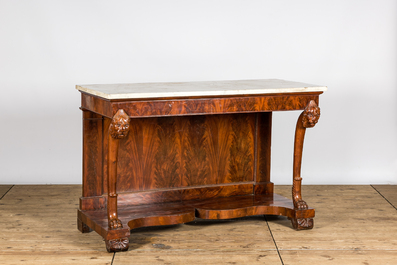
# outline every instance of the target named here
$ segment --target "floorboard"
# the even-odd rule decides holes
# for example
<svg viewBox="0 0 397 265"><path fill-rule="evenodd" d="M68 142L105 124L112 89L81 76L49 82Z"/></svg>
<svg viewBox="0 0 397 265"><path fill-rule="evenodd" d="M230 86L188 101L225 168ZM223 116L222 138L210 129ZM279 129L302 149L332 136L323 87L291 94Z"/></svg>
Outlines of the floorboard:
<svg viewBox="0 0 397 265"><path fill-rule="evenodd" d="M7 192L11 189L13 185L0 185L0 199L4 197Z"/></svg>
<svg viewBox="0 0 397 265"><path fill-rule="evenodd" d="M114 265L134 264L182 264L196 265L209 264L262 264L275 265L282 264L276 251L264 251L258 250L253 253L251 253L236 251L231 252L223 251L218 252L194 251L175 253L167 252L168 253L135 252L133 256L129 253L120 253L115 255Z"/></svg>
<svg viewBox="0 0 397 265"><path fill-rule="evenodd" d="M389 263L397 253L397 211L376 191L369 186L303 186L303 197L310 206L316 209L316 216L314 220L314 230L291 232L289 220L283 217L271 217L268 223L280 252L281 257L285 264L339 264L393 264ZM275 191L285 195L290 192L290 187L278 186ZM348 260L344 263L338 260Z"/></svg>
<svg viewBox="0 0 397 265"><path fill-rule="evenodd" d="M283 258L284 265L295 265L299 264L304 265L332 265L373 265L395 265L397 258L397 252L393 250L341 250L337 251L329 250L312 250L300 251L294 250L296 251L280 251Z"/></svg>
<svg viewBox="0 0 397 265"><path fill-rule="evenodd" d="M228 264L230 262L238 262L235 264L281 264L277 251L263 216L254 216L256 217L242 218L231 220L220 220L216 221L208 220L199 220L185 224L165 227L143 228L133 230L130 239L130 251L116 254L114 264L130 264L132 257L134 260L134 264L154 264L161 261L159 264ZM266 263L264 263L264 257L268 257Z"/></svg>
<svg viewBox="0 0 397 265"><path fill-rule="evenodd" d="M81 234L77 229L76 221L78 201L81 191L81 185L33 185L17 186L12 188L0 202L0 264L4 265L15 264L111 264L114 254L105 252L104 243L101 237L95 233Z"/></svg>
<svg viewBox="0 0 397 265"><path fill-rule="evenodd" d="M81 193L81 185L40 185L36 186L22 185L1 185L0 196L6 194L0 202L0 264L116 264L273 264L362 264L366 265L379 264L394 264L397 259L397 227L396 194L396 185L326 186L303 186L303 197L311 207L315 208L314 229L305 231L294 231L288 218L273 216L258 216L229 220L212 221L199 219L188 224L160 227L139 228L131 231L129 251L115 254L106 252L104 243L101 237L95 233L82 234L77 229L76 221L77 217L78 199ZM291 197L291 186L276 186L276 192L287 197Z"/></svg>
<svg viewBox="0 0 397 265"><path fill-rule="evenodd" d="M397 185L373 185L371 186L378 191L385 199L397 209Z"/></svg>

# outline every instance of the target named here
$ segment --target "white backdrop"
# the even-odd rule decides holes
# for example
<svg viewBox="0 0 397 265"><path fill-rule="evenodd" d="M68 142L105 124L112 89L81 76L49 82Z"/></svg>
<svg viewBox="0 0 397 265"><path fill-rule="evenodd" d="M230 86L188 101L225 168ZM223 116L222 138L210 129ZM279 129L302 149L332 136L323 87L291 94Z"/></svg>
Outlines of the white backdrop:
<svg viewBox="0 0 397 265"><path fill-rule="evenodd" d="M302 171L303 184L362 184L397 183L397 0L343 0L323 1L313 0L287 1L223 0L198 1L180 0L112 1L0 0L0 184L67 183L81 183L81 132L80 93L73 87L77 84L250 79L277 78L329 86L329 90L320 97L322 116L319 123L306 133ZM274 113L272 161L272 181L277 184L290 184L292 177L292 159L294 128L299 112Z"/></svg>

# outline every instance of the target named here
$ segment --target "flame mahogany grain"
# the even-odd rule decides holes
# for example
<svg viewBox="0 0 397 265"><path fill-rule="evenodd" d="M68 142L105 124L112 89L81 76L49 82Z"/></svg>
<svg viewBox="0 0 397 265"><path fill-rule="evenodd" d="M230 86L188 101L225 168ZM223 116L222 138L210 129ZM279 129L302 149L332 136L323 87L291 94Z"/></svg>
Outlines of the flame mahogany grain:
<svg viewBox="0 0 397 265"><path fill-rule="evenodd" d="M319 116L318 104L320 92L236 96L147 99L133 100L108 100L82 92L83 130L83 190L78 213L78 229L84 233L94 230L105 239L108 252L127 250L130 230L139 227L178 224L193 221L196 217L207 219L224 219L255 215L283 215L291 219L293 227L299 230L312 228L315 212L302 200L300 170L304 135L307 127L313 127ZM273 193L273 184L270 178L272 120L272 111L304 110L297 121L295 138L292 201Z"/></svg>
<svg viewBox="0 0 397 265"><path fill-rule="evenodd" d="M139 100L134 100L114 101L101 98L90 94L82 93L82 109L86 109L112 119L119 109L123 109L131 118L136 117L153 117L172 116L195 115L223 114L226 113L245 113L266 111L303 110L312 99L318 104L318 95L323 92L309 92L311 93L274 94L250 96L220 97L191 98L161 99Z"/></svg>

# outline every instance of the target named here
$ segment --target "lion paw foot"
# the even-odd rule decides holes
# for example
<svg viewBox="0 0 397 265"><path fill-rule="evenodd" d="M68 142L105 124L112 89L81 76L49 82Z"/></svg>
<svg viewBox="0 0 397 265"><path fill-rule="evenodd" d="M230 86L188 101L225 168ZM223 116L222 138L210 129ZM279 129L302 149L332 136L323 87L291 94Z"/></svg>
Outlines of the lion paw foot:
<svg viewBox="0 0 397 265"><path fill-rule="evenodd" d="M109 228L111 229L115 229L122 228L123 226L120 220L118 219L111 219L109 222Z"/></svg>
<svg viewBox="0 0 397 265"><path fill-rule="evenodd" d="M295 202L295 208L299 210L304 210L308 209L308 206L306 202L302 200L298 200L300 201Z"/></svg>

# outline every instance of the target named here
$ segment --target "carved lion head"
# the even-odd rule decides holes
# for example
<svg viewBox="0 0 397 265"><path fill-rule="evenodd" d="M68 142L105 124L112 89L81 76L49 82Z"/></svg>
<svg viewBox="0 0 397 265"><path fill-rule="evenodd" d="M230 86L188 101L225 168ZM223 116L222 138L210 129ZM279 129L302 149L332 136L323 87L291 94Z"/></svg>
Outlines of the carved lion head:
<svg viewBox="0 0 397 265"><path fill-rule="evenodd" d="M313 100L311 100L306 108L305 108L302 119L303 125L306 128L314 127L315 125L318 121L320 117L320 109L317 105Z"/></svg>
<svg viewBox="0 0 397 265"><path fill-rule="evenodd" d="M120 109L114 116L109 128L109 132L112 138L116 139L120 139L123 138L128 135L130 124L130 119L128 115L123 111L125 110Z"/></svg>

